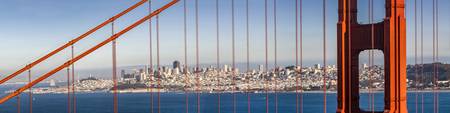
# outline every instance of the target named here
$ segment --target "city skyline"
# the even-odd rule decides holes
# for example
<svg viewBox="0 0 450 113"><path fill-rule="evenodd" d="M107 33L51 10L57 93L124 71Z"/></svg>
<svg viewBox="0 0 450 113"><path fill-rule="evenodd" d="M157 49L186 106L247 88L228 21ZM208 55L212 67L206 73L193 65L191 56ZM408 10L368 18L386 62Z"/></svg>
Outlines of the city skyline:
<svg viewBox="0 0 450 113"><path fill-rule="evenodd" d="M0 58L7 59L0 64L0 74L5 75L23 66L76 36L90 28L92 24L97 24L135 2L133 1L93 1L96 5L89 2L52 1L50 0L35 4L25 1L7 0L0 6L10 10L2 10L4 15L0 15L0 24L5 25L1 29L0 37L3 41L0 44L1 51L5 53ZM182 8L180 4L166 11L172 14L160 18L161 30L161 47L166 51L161 51L161 63L165 64L177 59L183 59L182 38ZM118 56L119 66L123 66L147 64L148 60L148 25L139 25L140 29L134 30L120 38L118 42ZM294 64L295 58L294 53L296 44L291 41L295 40L295 28L291 26L295 21L293 1L279 2L277 9L278 23L278 44L284 44L278 47L278 61ZM313 44L321 42L322 31L320 27L311 27L322 22L313 18L322 14L310 12L310 10L321 10L321 2L313 2L304 0L304 16L313 17L303 19L304 43L304 53L303 57L306 65L321 63L322 56L321 45ZM215 29L206 29L215 27L215 10L209 10L215 2L207 0L200 2L200 19L199 28L201 32L199 36L200 40L200 63L205 64L215 63L215 47L215 43L207 43L215 40ZM263 35L261 27L264 23L262 17L263 2L251 1L250 20L250 41L250 62L263 63ZM230 12L231 4L227 1L220 1L220 37L222 41L221 46L221 64L231 63L230 49L231 44L229 40L231 31L230 20L231 16ZM335 24L337 17L335 1L330 0L328 8L327 29L328 54L327 59L331 64L335 64L335 58L336 52L334 48L336 39ZM110 47L105 47L77 63L77 68L82 69L110 68ZM188 63L193 64L195 55L194 46L195 30L193 22L194 16L193 3L188 3ZM237 1L235 7L237 11L236 16L236 23L240 25L236 27L236 38L241 39L245 38L244 10L243 1ZM103 29L97 33L76 45L76 53L83 51L96 42L110 36L107 29ZM431 62L431 42L430 25L431 19L428 17L424 19L425 56L425 62ZM117 31L132 21L123 20L132 20L147 13L146 7L136 9L133 15L126 15L124 19L119 19L117 23ZM49 69L69 59L69 55L57 54L54 60L40 66L35 70L42 70ZM407 31L408 64L414 64L413 37L411 26ZM269 46L273 48L273 6L269 5L269 35ZM237 42L236 62L245 62L245 47L243 42ZM450 41L449 34L445 32L440 32L440 51L450 49L450 45L443 44ZM407 7L408 27L413 25L413 13L412 4L409 0ZM375 21L379 21L384 14L383 10L375 9ZM442 62L448 62L450 58L448 53L443 52L439 55ZM450 23L441 21L440 31L449 30ZM367 14L361 13L359 21L367 24ZM428 15L430 3L425 2L424 12ZM269 62L273 61L273 49L269 49ZM450 15L442 13L439 19L446 20ZM155 1L155 8L168 1ZM181 32L173 34L168 28ZM153 27L153 41L156 37L156 32ZM443 1L439 4L450 4L450 1ZM375 2L376 6L382 5L382 2ZM440 7L440 10L445 10L449 7ZM363 7L360 12L366 12ZM14 24L10 21L19 21ZM359 4L365 4L365 0ZM30 21L30 17L36 18Z"/></svg>

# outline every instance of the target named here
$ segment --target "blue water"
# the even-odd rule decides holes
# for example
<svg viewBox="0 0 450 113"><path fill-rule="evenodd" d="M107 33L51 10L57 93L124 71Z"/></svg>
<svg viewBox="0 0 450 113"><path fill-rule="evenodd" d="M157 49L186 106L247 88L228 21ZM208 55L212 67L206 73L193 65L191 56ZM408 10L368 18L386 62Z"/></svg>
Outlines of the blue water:
<svg viewBox="0 0 450 113"><path fill-rule="evenodd" d="M112 108L113 104L112 99L112 94L108 93L92 93L88 94L77 94L77 111L80 113L113 113ZM41 95L34 95L33 108L33 113L63 113L67 112L67 94L43 94ZM119 113L151 113L151 107L150 94L146 93L138 93L134 94L119 94ZM185 104L185 93L161 93L160 107L161 113L184 113L186 109ZM323 113L323 94L319 93L306 93L303 95L304 111L306 113ZM294 113L296 104L296 93L280 93L278 96L278 113ZM218 109L217 94L200 94L201 112L204 113L216 113ZM265 113L265 94L251 94L251 111L254 113ZM221 94L221 109L222 113L230 113L233 109L233 95L228 93L229 94ZM242 93L237 93L236 106L238 113L247 113L247 95ZM450 93L440 93L440 109L441 113L450 113ZM12 113L17 112L16 99L12 99L6 103L0 105L0 113ZM331 113L336 111L336 93L327 94L327 112ZM424 102L425 112L432 112L433 108L432 93L425 93L425 104ZM189 99L189 113L196 113L197 107L196 95L192 93L188 95ZM415 112L415 93L408 93L408 108L411 113ZM383 93L376 93L375 99L376 109L383 109ZM26 94L22 94L22 113L28 113L28 99ZM271 113L275 113L275 102L274 98L275 94L269 94L269 109ZM368 99L367 94L361 94L361 108L366 109L369 102L366 100ZM157 113L158 109L157 102L158 104L156 92L154 95L154 112Z"/></svg>

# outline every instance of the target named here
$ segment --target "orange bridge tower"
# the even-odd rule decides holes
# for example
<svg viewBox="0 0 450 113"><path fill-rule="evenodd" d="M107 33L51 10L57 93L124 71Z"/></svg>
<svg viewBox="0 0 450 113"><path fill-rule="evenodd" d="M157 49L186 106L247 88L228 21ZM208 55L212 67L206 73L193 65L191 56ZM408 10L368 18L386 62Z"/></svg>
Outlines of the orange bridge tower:
<svg viewBox="0 0 450 113"><path fill-rule="evenodd" d="M357 0L339 0L339 18L337 26L337 39L338 45L337 49L338 53L338 104L337 113L407 113L406 98L406 32L405 7L404 0L386 0L386 13L384 21L378 23L360 24L357 21ZM365 50L381 50L384 54L385 79L384 106L384 111L364 111L360 109L359 102L359 53Z"/></svg>

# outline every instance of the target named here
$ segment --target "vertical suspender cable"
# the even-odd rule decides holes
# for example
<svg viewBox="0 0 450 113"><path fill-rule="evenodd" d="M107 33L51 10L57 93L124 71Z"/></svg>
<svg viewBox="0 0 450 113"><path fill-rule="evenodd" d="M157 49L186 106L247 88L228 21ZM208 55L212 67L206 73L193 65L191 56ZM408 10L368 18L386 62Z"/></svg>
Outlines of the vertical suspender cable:
<svg viewBox="0 0 450 113"><path fill-rule="evenodd" d="M296 66L295 64L296 68L295 67L296 74L296 78L295 82L296 80L295 86L296 86L295 90L296 88L295 94L296 92L296 112L294 113L299 113L299 94L298 89L299 91L299 85L298 87L299 83L298 81L299 76L298 78L299 73L297 68L299 64L298 63L298 0L295 0L295 58Z"/></svg>
<svg viewBox="0 0 450 113"><path fill-rule="evenodd" d="M113 90L113 105L114 113L118 113L118 101L117 86L118 82L117 84L117 72L116 55L116 40L113 40L112 45L112 56L113 72L112 71L113 79L113 86L114 84L113 88L114 92ZM111 29L112 35L116 34L114 32L114 20L111 24Z"/></svg>
<svg viewBox="0 0 450 113"><path fill-rule="evenodd" d="M247 76L249 75L253 75L250 72L250 41L249 37L250 39L249 28L249 0L246 0L246 40L247 44L246 42L247 62ZM247 81L248 86L247 91L247 112L249 113L251 112L250 107L251 109L250 96L250 86L251 88L250 83L250 77L246 77L249 79L246 79Z"/></svg>
<svg viewBox="0 0 450 113"><path fill-rule="evenodd" d="M195 32L196 40L196 64L195 73L197 78L196 80L197 88L196 92L197 90L197 113L200 113L201 104L200 101L200 90L201 92L200 84L201 86L200 81L200 77L199 72L200 74L199 57L199 27L198 22L199 24L198 17L199 17L198 14L198 0L195 0L195 20L196 34Z"/></svg>
<svg viewBox="0 0 450 113"><path fill-rule="evenodd" d="M189 82L188 69L189 71L187 64L188 66L187 57L187 4L186 6L187 0L184 0L183 4L184 12L184 30L184 68L183 73L185 77L185 107L186 113L190 112L189 111L189 97L188 90Z"/></svg>
<svg viewBox="0 0 450 113"><path fill-rule="evenodd" d="M299 33L300 41L300 67L299 71L300 79L300 104L299 102L300 109L300 113L303 113L303 80L301 72L302 72L303 66L303 0L300 0L300 24L299 22L300 26L299 25L300 32L299 30L300 34Z"/></svg>
<svg viewBox="0 0 450 113"><path fill-rule="evenodd" d="M424 39L423 29L424 25L423 24L423 0L419 1L421 2L420 5L421 5L420 8L421 13L420 11L421 18L420 20L421 22L420 21L421 30L420 28L421 32L420 30L421 34L420 32L421 42L420 40L421 44L421 51L420 49L421 57L420 55L421 61L420 61L421 63L421 68L420 66L421 73L420 71L421 79L420 77L421 81L420 83L422 84L421 90L423 89L424 81L425 80L424 77L424 70L423 72L424 68L423 55L424 42L423 37ZM424 92L421 92L421 113L424 113Z"/></svg>
<svg viewBox="0 0 450 113"><path fill-rule="evenodd" d="M152 33L152 19L149 19L149 64L150 62L149 66L150 70L149 71L149 75L151 75L150 78L155 77L154 75L153 62L153 50ZM149 86L150 92L150 109L151 113L154 113L154 96L153 87L154 89L152 82L153 80L151 79L149 80L150 84L150 88ZM153 1L149 0L149 13L152 13L152 2Z"/></svg>
<svg viewBox="0 0 450 113"><path fill-rule="evenodd" d="M155 77L154 75L153 62L153 50L152 33L152 19L149 19L149 68L150 68L149 72L150 78ZM154 113L154 96L153 87L154 89L152 82L154 80L150 79L149 81L150 87L149 86L150 92L150 109L151 113ZM149 13L152 13L152 2L153 1L149 0L149 8L148 6Z"/></svg>
<svg viewBox="0 0 450 113"><path fill-rule="evenodd" d="M32 89L30 86L29 91L29 113L32 113L32 104L33 102L32 103L33 99L32 96L33 98L32 93ZM29 69L28 72L28 83L31 83L31 69Z"/></svg>
<svg viewBox="0 0 450 113"><path fill-rule="evenodd" d="M277 90L279 72L277 60L277 12L276 8L277 10L276 0L273 0L274 3L273 4L274 10L273 8L274 14L274 21L273 19L274 23L274 63L275 73L273 74L277 74L277 77L274 78L275 82L274 90L275 92L275 113L278 113L278 94L277 92L278 88Z"/></svg>
<svg viewBox="0 0 450 113"><path fill-rule="evenodd" d="M436 21L435 12L435 0L432 0L432 28L433 26L432 30L433 34L432 32L433 44L432 42L433 46L433 87L432 85L433 93L433 107L434 113L438 113L437 110L436 100L437 102L436 97L436 90L435 92L437 83L436 80L436 45L435 47L436 39L435 41L436 37L435 35L436 24L435 19Z"/></svg>
<svg viewBox="0 0 450 113"><path fill-rule="evenodd" d="M236 73L235 56L235 22L234 15L235 17L234 12L234 0L231 0L232 3L230 4L232 5L231 10L232 16L231 14L232 18L231 16L232 24L232 37L231 35L232 39L232 82L233 86L232 90L233 98L233 113L236 113L236 93L235 95L236 85L237 87L236 83L235 78L236 80Z"/></svg>
<svg viewBox="0 0 450 113"><path fill-rule="evenodd" d="M324 101L324 113L328 112L327 111L327 105L326 107L327 99L327 84L326 86L327 80L327 71L326 67L327 69L326 54L326 35L327 37L326 32L326 8L327 10L326 5L326 0L323 0L323 65L324 63L323 68L323 83L324 97L323 95Z"/></svg>
<svg viewBox="0 0 450 113"><path fill-rule="evenodd" d="M420 20L421 22L420 21L421 30L420 28L421 32L420 30L421 34L420 32L421 42L420 40L421 44L421 51L420 49L421 57L420 55L421 61L420 61L421 63L420 67L421 73L421 82L420 82L422 86L421 85L421 90L422 90L424 86L423 87L425 79L424 78L424 70L423 72L424 68L423 55L424 51L423 51L424 46L424 42L423 37L424 39L423 30L423 24L424 26L423 21L423 0L419 1L421 2L420 5L421 5L420 8L421 13L420 11L421 18ZM425 93L421 92L421 113L424 113L424 94Z"/></svg>
<svg viewBox="0 0 450 113"><path fill-rule="evenodd" d="M266 89L265 87L266 93L266 113L269 113L269 91L267 90L269 90L268 86L269 86L268 80L269 82L268 76L269 78L268 73L269 70L268 65L268 29L267 24L268 20L267 15L267 0L265 0L265 8L264 6L265 14L265 80L266 78L265 82L267 83L265 83Z"/></svg>
<svg viewBox="0 0 450 113"><path fill-rule="evenodd" d="M163 88L161 84L162 75L161 75L160 58L160 46L159 25L160 24L159 21L159 15L157 15L156 18L156 36L157 48L156 46L157 50L157 64L158 72L157 70L158 76L158 81L157 79L158 85L158 95L157 93L158 99L158 113L161 113L161 98L160 96L161 92L161 88Z"/></svg>
<svg viewBox="0 0 450 113"><path fill-rule="evenodd" d="M371 109L372 113L374 113L375 109L374 101L375 95L372 88L373 82L373 76L375 63L374 58L375 41L374 22L374 0L370 0L370 15L371 33L371 42L372 50L368 51L370 52L370 57L369 59L371 63L369 72L369 88L370 96L368 97L371 97L370 100L371 103L368 105L371 105Z"/></svg>
<svg viewBox="0 0 450 113"><path fill-rule="evenodd" d="M21 101L20 97L20 93L17 97L17 113L20 113L21 111L21 107L20 102L21 104L20 100Z"/></svg>
<svg viewBox="0 0 450 113"><path fill-rule="evenodd" d="M216 42L217 40L216 44L217 48L216 46L216 65L218 66L216 66L218 70L217 77L217 81L218 89L220 89L221 85L220 79L221 72L219 71L220 67L220 35L219 31L220 33L219 18L219 0L216 0ZM221 95L218 91L217 95L218 93L218 113L222 112L221 111Z"/></svg>
<svg viewBox="0 0 450 113"><path fill-rule="evenodd" d="M351 45L352 41L352 26L351 28L352 22L352 14L353 16L352 8L352 4L351 0L349 0L347 6L348 4L348 8L347 10L348 12L346 16L348 16L348 41L347 43L348 47L347 52L348 50L348 56L351 57L352 57L351 48L352 43ZM347 105L349 109L350 113L354 112L352 110L352 100L350 97L349 105ZM353 87L349 87L349 92L344 92L347 94L350 93L351 96L352 88ZM351 73L352 72L352 68L346 69L347 73ZM347 65L351 65L353 61L346 59L348 63ZM352 81L352 78L348 79L351 81Z"/></svg>
<svg viewBox="0 0 450 113"><path fill-rule="evenodd" d="M72 105L73 113L76 113L76 99L75 90L76 92L75 85L75 63L72 63L71 67L72 69L71 73L72 77ZM75 58L74 57L74 46L72 43L71 48L71 59Z"/></svg>
<svg viewBox="0 0 450 113"><path fill-rule="evenodd" d="M417 40L417 0L414 0L414 44L415 42L414 47L415 53L414 51L415 58L414 56L415 62L414 68L415 72L415 78L414 82L415 82L414 86L416 91L415 92L415 109L416 113L418 113L418 86L417 88L418 84L418 65L417 61L418 63L417 52L417 43L418 45Z"/></svg>
<svg viewBox="0 0 450 113"><path fill-rule="evenodd" d="M71 113L71 97L70 82L70 76L71 78L70 71L70 67L67 67L67 112L70 113Z"/></svg>
<svg viewBox="0 0 450 113"><path fill-rule="evenodd" d="M436 75L437 79L435 80L439 81L439 68L440 64L439 55L439 0L436 0L436 14L435 12L436 18L436 64L437 62L436 67ZM437 113L439 113L439 91L437 91L436 94L436 109ZM439 89L438 83L436 83L436 85Z"/></svg>

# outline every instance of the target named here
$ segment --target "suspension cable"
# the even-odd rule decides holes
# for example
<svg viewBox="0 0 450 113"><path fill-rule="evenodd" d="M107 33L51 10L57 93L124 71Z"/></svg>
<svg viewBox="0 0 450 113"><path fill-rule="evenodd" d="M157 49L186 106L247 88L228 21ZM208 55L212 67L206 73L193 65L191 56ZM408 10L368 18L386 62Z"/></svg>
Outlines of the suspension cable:
<svg viewBox="0 0 450 113"><path fill-rule="evenodd" d="M418 87L418 65L417 61L418 63L417 50L417 43L418 45L417 40L417 0L414 0L414 44L415 42L414 47L414 51L415 49L414 55L415 63L414 67L415 71L415 91L416 89L415 94L415 107L416 113L418 113L418 90L419 92Z"/></svg>
<svg viewBox="0 0 450 113"><path fill-rule="evenodd" d="M436 72L436 67L437 69L436 62L436 15L436 9L435 4L436 6L436 0L432 0L432 25L433 29L432 27L433 34L432 32L433 44L432 42L433 48L433 84L432 88L433 92L433 107L434 113L438 113L437 108L437 104L436 87L437 83Z"/></svg>
<svg viewBox="0 0 450 113"><path fill-rule="evenodd" d="M29 112L32 113L33 109L32 111L32 102L33 104L32 100L33 102L32 93L32 87L30 87L29 90L29 95L28 93L29 97ZM31 83L31 69L29 69L28 72L28 82Z"/></svg>
<svg viewBox="0 0 450 113"><path fill-rule="evenodd" d="M249 0L246 0L246 40L247 44L246 42L247 62L247 75L252 75L252 73L250 73L250 42L249 25ZM251 108L250 110L251 106L250 99L251 99L250 94L250 86L251 88L250 81L251 83L250 78L251 77L248 77L247 82L248 86L247 91L247 109L248 113L251 113Z"/></svg>
<svg viewBox="0 0 450 113"><path fill-rule="evenodd" d="M197 87L197 91L196 89L197 95L197 113L200 113L201 106L200 99L201 88L200 87L201 83L200 82L200 72L199 55L199 26L198 5L198 0L195 0L195 24L196 33L195 31L196 41L196 67L195 72L197 79L196 77Z"/></svg>
<svg viewBox="0 0 450 113"><path fill-rule="evenodd" d="M189 95L188 88L189 82L188 69L189 71L187 64L188 66L187 53L187 4L186 6L187 0L184 0L183 4L184 12L184 16L183 14L184 18L184 61L185 63L183 72L185 77L185 105L186 109L185 107L186 113L190 112L189 111Z"/></svg>
<svg viewBox="0 0 450 113"><path fill-rule="evenodd" d="M369 19L371 26L371 49L373 49L369 51L370 68L369 69L369 93L370 105L369 103L372 113L376 112L375 111L375 107L374 103L375 93L374 94L372 86L373 84L373 77L375 62L374 54L375 44L374 23L374 0L369 0Z"/></svg>
<svg viewBox="0 0 450 113"><path fill-rule="evenodd" d="M436 47L436 76L437 77L436 80L439 81L439 68L440 64L439 55L439 0L436 0L436 8L435 12L436 18ZM437 91L436 94L436 109L437 113L439 113L439 105L440 107L439 100L439 91ZM436 85L439 89L438 83L436 83Z"/></svg>
<svg viewBox="0 0 450 113"><path fill-rule="evenodd" d="M20 94L16 97L17 99L17 113L20 113L21 111L21 103L20 105L21 101L21 97Z"/></svg>
<svg viewBox="0 0 450 113"><path fill-rule="evenodd" d="M219 17L219 0L216 0L216 42L217 40L216 44L217 48L216 46L216 59L217 69L219 70L220 68L220 34ZM221 95L218 91L217 93L218 97L218 113L221 113ZM219 71L218 71L217 76L217 82L218 88L219 90L221 85L220 78L221 80L220 76L221 72Z"/></svg>
<svg viewBox="0 0 450 113"><path fill-rule="evenodd" d="M268 19L267 15L268 11L267 4L268 6L267 0L265 0L265 8L264 6L265 14L265 80L266 78L265 82L266 82L265 84L266 96L265 100L266 98L266 113L269 113L269 89L268 87L269 83L268 83L269 81L268 76L269 78L268 73L269 70L268 65L268 26L267 22L268 24Z"/></svg>
<svg viewBox="0 0 450 113"><path fill-rule="evenodd" d="M70 113L71 113L71 96L70 81L71 74L70 71L70 67L67 67L67 112Z"/></svg>
<svg viewBox="0 0 450 113"><path fill-rule="evenodd" d="M156 34L157 50L157 60L158 76L158 81L157 79L158 85L158 95L157 93L158 101L158 113L161 113L161 88L163 88L161 84L162 77L161 73L160 58L160 40L159 23L160 25L159 20L159 15L157 15L155 19L156 19Z"/></svg>
<svg viewBox="0 0 450 113"><path fill-rule="evenodd" d="M347 42L348 48L348 56L351 57L352 57L351 49L352 47L352 28L351 24L353 24L352 19L352 14L353 16L351 9L352 11L352 3L351 1L353 0L349 0L347 5L348 5L349 10L348 8L347 11L348 9L348 15L345 16L348 16L348 44ZM352 100L351 98L348 105L347 105L349 108L350 113L354 112L352 110ZM350 93L351 96L352 91L352 87L349 87L349 92L344 92L346 93ZM348 63L348 65L351 65L352 64L352 60L350 60L346 59ZM348 73L351 73L352 72L352 68L349 68L348 71ZM352 79L350 76L350 81L352 81Z"/></svg>
<svg viewBox="0 0 450 113"><path fill-rule="evenodd" d="M232 3L230 4L232 5L231 10L232 15L231 19L232 23L232 82L233 86L232 90L233 98L233 113L236 113L236 96L235 91L237 87L235 79L236 79L236 73L235 56L235 20L234 15L235 17L234 7L235 9L234 4L234 0L231 0Z"/></svg>
<svg viewBox="0 0 450 113"><path fill-rule="evenodd" d="M299 35L300 41L300 71L299 69L300 77L300 89L301 87L300 94L300 113L303 113L303 80L301 72L302 72L303 66L303 0L300 0L300 23L299 21L300 27Z"/></svg>
<svg viewBox="0 0 450 113"><path fill-rule="evenodd" d="M153 50L152 33L152 19L149 19L149 61L150 65L149 63L150 70L149 75L153 76L154 78L153 59ZM151 113L154 113L154 95L153 88L154 88L152 84L152 80L151 79L149 80L150 88L149 86L150 92L150 101L151 101L150 103ZM148 9L150 14L152 13L152 2L153 1L149 0L149 5Z"/></svg>
<svg viewBox="0 0 450 113"><path fill-rule="evenodd" d="M326 29L326 0L323 0L323 65L324 63L323 70L323 85L324 97L323 95L324 101L324 113L326 113L327 110L326 106L327 100L327 84L326 86L327 80L327 71L326 67L327 69L326 54L327 56L326 51L326 35L327 37L326 32L327 32Z"/></svg>
<svg viewBox="0 0 450 113"><path fill-rule="evenodd" d="M299 72L297 68L299 64L298 63L298 0L295 0L295 54L296 52L295 57L296 65L295 69L296 73L296 86L295 84L296 88L296 92L295 90L296 96L296 112L294 113L299 113L299 94L298 89L299 91L299 85L298 87L299 83L298 81Z"/></svg>
<svg viewBox="0 0 450 113"><path fill-rule="evenodd" d="M116 51L116 40L113 40L112 43L112 54L113 74L112 72L113 78L113 88L114 86L113 91L114 89L113 94L113 103L114 113L118 113L118 99L117 84L118 86L117 79L117 72ZM115 34L114 29L114 25L115 21L114 20L111 24L111 32L113 36Z"/></svg>
<svg viewBox="0 0 450 113"><path fill-rule="evenodd" d="M73 112L74 113L76 113L76 98L75 91L76 93L75 84L75 63L72 63L71 67L72 69L71 73L72 77L72 102L73 108L72 106ZM71 59L74 59L74 44L72 44L71 47Z"/></svg>
<svg viewBox="0 0 450 113"><path fill-rule="evenodd" d="M424 62L423 58L424 59L423 55L424 51L423 52L424 48L424 42L423 38L424 40L423 28L424 24L423 23L423 0L419 1L421 2L420 5L421 5L420 8L421 13L420 11L421 18L420 16L420 22L421 20L420 25L421 23L420 27L421 25L420 31L421 37L420 35L421 39L421 51L420 49L421 57L420 55L421 61L420 61L421 63L421 84L423 85L424 81L425 81L424 76ZM421 113L424 113L424 92L422 91L421 94ZM422 90L423 87L424 86L422 86L421 90Z"/></svg>
<svg viewBox="0 0 450 113"><path fill-rule="evenodd" d="M274 10L273 8L274 14L274 21L273 19L274 23L274 62L275 74L277 74L277 77L274 78L275 82L274 90L275 92L275 113L278 113L278 90L277 92L278 84L278 78L279 72L277 58L277 7L276 2L277 4L276 0L273 0L273 4Z"/></svg>

